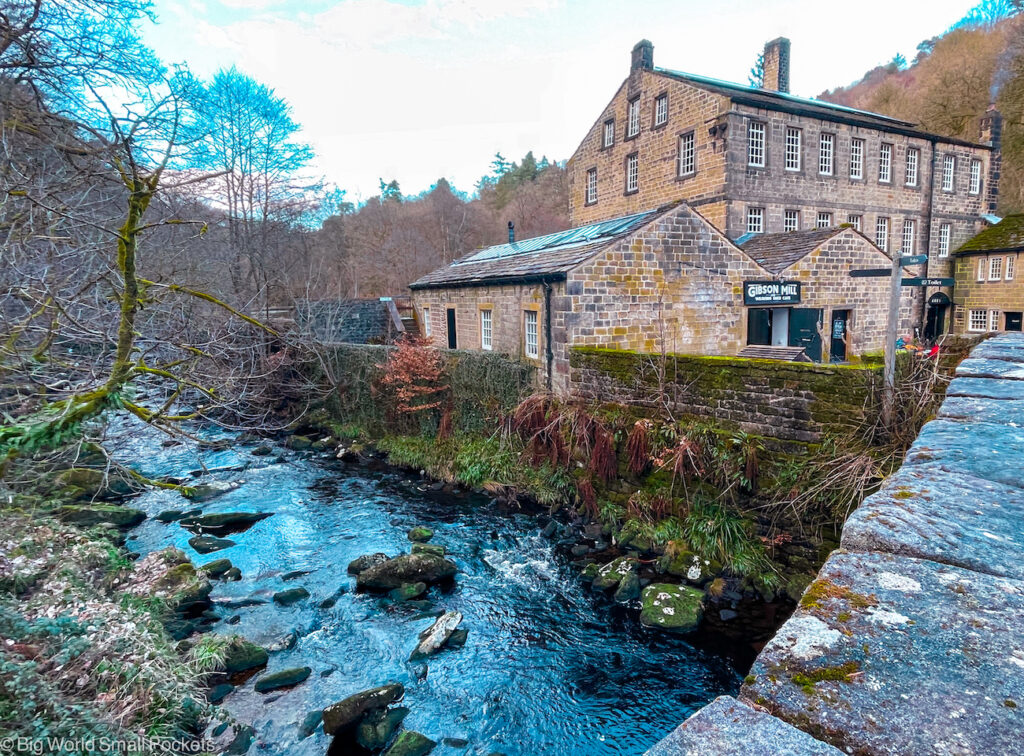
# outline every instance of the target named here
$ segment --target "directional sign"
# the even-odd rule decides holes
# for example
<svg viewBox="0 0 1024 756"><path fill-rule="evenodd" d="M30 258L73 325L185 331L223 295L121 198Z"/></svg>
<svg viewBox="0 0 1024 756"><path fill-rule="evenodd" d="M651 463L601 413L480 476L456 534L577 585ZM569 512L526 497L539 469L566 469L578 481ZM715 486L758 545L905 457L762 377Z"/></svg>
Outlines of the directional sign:
<svg viewBox="0 0 1024 756"><path fill-rule="evenodd" d="M928 255L920 254L922 255L902 256L900 258L900 265L905 266L914 265L926 263L928 259Z"/></svg>
<svg viewBox="0 0 1024 756"><path fill-rule="evenodd" d="M892 274L892 270L889 268L879 268L877 269L871 269L851 270L848 274L852 277L860 278L863 277L887 277Z"/></svg>
<svg viewBox="0 0 1024 756"><path fill-rule="evenodd" d="M955 282L955 278L901 278L901 286L928 287L926 286L952 287Z"/></svg>

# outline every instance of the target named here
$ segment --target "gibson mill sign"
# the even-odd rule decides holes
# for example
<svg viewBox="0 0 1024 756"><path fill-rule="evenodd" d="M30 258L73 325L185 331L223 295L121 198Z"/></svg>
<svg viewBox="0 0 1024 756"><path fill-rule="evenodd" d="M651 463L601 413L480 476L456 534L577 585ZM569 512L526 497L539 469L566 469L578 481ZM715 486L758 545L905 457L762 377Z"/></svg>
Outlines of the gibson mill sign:
<svg viewBox="0 0 1024 756"><path fill-rule="evenodd" d="M743 285L744 305L751 305L799 304L801 300L801 283L797 281L745 281Z"/></svg>

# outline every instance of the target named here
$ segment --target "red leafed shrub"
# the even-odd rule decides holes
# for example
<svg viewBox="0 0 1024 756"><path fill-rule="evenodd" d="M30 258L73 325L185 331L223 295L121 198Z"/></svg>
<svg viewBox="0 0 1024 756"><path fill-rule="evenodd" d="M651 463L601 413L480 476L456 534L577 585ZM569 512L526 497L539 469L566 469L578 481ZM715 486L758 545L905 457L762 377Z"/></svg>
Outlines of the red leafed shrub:
<svg viewBox="0 0 1024 756"><path fill-rule="evenodd" d="M641 419L635 423L628 436L626 449L629 470L633 475L638 477L646 473L651 464L651 440L650 436L653 424L649 419Z"/></svg>
<svg viewBox="0 0 1024 756"><path fill-rule="evenodd" d="M438 349L431 346L422 338L406 337L389 353L387 361L377 367L382 370L381 384L393 392L397 410L401 413L413 413L436 409L441 406L449 389L445 379L443 356Z"/></svg>
<svg viewBox="0 0 1024 756"><path fill-rule="evenodd" d="M593 430L593 444L590 459L589 469L596 476L606 483L612 482L617 474L617 463L614 448L614 439L611 433L601 424L595 420Z"/></svg>
<svg viewBox="0 0 1024 756"><path fill-rule="evenodd" d="M596 494L591 477L584 477L577 483L577 494L584 507L586 513L595 519L599 516Z"/></svg>

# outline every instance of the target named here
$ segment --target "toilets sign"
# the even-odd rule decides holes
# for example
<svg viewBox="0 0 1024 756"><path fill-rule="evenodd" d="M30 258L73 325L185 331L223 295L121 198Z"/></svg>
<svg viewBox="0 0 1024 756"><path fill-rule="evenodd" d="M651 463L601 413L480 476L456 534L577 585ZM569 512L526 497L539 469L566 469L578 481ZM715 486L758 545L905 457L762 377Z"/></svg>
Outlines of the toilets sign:
<svg viewBox="0 0 1024 756"><path fill-rule="evenodd" d="M745 281L743 285L744 305L764 305L797 304L801 303L801 283L794 281L783 281L779 282L765 281Z"/></svg>

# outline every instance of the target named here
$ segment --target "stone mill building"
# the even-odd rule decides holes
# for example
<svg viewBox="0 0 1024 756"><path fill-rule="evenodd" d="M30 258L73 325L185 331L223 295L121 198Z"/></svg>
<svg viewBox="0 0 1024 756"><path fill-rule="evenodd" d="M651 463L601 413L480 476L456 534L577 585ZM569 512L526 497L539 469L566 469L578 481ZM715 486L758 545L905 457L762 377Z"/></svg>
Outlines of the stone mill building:
<svg viewBox="0 0 1024 756"><path fill-rule="evenodd" d="M955 250L985 227L996 201L1000 118L991 110L980 125L979 144L936 136L901 120L789 94L790 42L780 38L765 45L763 87L750 87L654 66L653 45L645 39L632 48L629 71L568 162L571 230L477 251L412 283L413 299L426 336L442 347L498 350L537 363L551 386L564 386L568 370L567 349L581 345L713 355L750 355L819 361L847 361L882 348L889 278L853 278L851 270L889 267L891 255L927 255L927 262L904 270L903 276L951 278ZM904 288L900 326L902 336L928 326L933 336L950 329L949 288Z"/></svg>

